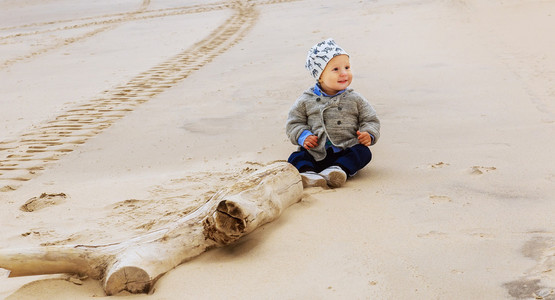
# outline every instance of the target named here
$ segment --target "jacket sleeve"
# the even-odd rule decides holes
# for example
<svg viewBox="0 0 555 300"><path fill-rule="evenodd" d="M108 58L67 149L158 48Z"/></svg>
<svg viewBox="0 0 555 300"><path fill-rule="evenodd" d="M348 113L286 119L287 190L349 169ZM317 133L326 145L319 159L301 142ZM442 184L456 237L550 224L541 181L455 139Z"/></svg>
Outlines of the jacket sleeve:
<svg viewBox="0 0 555 300"><path fill-rule="evenodd" d="M300 97L294 104L289 111L287 120L286 125L286 133L291 142L295 145L298 145L298 139L303 132L310 129L307 123L308 118L307 116L306 107Z"/></svg>
<svg viewBox="0 0 555 300"><path fill-rule="evenodd" d="M380 122L376 112L366 99L360 94L360 101L358 102L359 118L358 123L359 121L359 130L367 132L371 134L374 138L372 141L372 145L376 143L380 136Z"/></svg>

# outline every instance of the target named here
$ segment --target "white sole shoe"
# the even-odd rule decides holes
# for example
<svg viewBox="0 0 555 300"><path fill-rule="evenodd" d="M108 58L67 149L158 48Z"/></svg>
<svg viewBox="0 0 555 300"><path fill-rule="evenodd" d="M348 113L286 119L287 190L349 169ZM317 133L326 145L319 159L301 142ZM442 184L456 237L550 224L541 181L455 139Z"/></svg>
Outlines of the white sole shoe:
<svg viewBox="0 0 555 300"><path fill-rule="evenodd" d="M303 188L312 187L320 187L327 188L327 183L326 179L319 174L315 172L311 171L306 172L300 173L302 179L303 187Z"/></svg>
<svg viewBox="0 0 555 300"><path fill-rule="evenodd" d="M333 187L331 188L336 188L340 187L345 184L347 178L347 174L338 166L331 166L319 173L326 181L328 186Z"/></svg>

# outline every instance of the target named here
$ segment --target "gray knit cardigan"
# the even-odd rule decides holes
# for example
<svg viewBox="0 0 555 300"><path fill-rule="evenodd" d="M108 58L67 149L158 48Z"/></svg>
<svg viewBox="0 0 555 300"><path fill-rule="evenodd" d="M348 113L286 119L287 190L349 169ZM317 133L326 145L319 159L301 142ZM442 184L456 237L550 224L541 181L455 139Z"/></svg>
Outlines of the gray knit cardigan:
<svg viewBox="0 0 555 300"><path fill-rule="evenodd" d="M318 146L307 151L318 161L323 160L326 155L325 145L327 140L337 147L343 149L351 147L358 144L356 130L369 132L374 138L371 145L376 143L379 138L380 122L375 110L362 95L349 88L344 92L336 96L330 97L320 96L316 95L311 87L302 94L296 101L289 112L286 127L286 133L293 144L298 145L298 139L304 130L308 130L318 137Z"/></svg>

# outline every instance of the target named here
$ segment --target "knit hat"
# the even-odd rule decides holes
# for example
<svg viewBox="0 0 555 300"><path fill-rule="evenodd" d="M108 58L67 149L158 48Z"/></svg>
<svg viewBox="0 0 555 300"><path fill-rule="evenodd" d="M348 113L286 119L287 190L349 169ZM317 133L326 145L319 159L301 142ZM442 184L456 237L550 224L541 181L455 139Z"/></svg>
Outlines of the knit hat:
<svg viewBox="0 0 555 300"><path fill-rule="evenodd" d="M313 46L308 52L307 58L305 66L312 76L317 80L319 79L321 74L325 68L327 64L333 57L344 54L348 55L346 51L339 47L331 37Z"/></svg>

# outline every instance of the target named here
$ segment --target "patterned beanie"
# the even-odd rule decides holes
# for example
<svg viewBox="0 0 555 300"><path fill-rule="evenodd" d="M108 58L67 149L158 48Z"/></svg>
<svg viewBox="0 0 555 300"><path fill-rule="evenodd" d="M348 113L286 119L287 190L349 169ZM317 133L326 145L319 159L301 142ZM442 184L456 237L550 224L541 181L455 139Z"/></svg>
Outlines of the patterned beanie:
<svg viewBox="0 0 555 300"><path fill-rule="evenodd" d="M332 38L329 38L313 46L308 52L307 58L305 66L312 76L317 80L319 79L321 74L325 68L327 64L333 57L344 54L348 56L348 53L338 46Z"/></svg>

